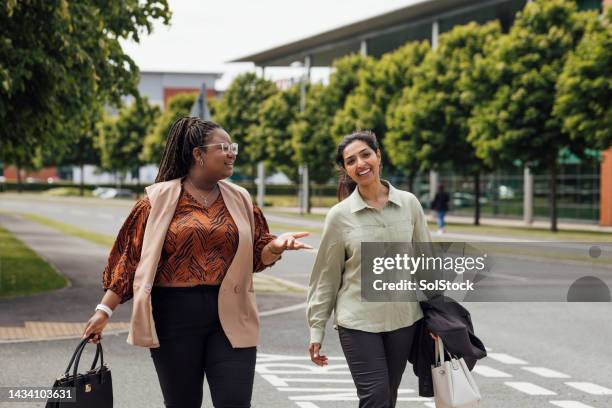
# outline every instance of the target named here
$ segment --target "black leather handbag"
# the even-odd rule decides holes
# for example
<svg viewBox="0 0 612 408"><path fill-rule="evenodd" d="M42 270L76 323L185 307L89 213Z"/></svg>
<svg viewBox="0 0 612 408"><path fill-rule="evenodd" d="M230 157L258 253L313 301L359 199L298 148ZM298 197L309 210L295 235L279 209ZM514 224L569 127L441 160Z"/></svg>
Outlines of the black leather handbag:
<svg viewBox="0 0 612 408"><path fill-rule="evenodd" d="M89 338L81 341L75 350L63 376L56 379L53 385L53 389L60 388L72 388L73 396L73 400L48 400L45 408L112 408L113 404L112 381L110 369L104 363L102 346L98 342L96 353L92 364L90 370L83 374L78 374L78 367L82 353L88 342ZM98 357L100 360L100 366L96 368ZM69 373L74 362L74 366L72 374Z"/></svg>

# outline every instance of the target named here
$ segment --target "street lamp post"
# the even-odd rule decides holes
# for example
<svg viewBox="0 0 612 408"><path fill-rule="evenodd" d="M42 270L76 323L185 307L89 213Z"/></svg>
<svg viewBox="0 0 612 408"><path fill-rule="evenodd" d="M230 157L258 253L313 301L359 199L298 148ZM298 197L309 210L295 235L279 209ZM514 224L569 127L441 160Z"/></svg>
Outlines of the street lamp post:
<svg viewBox="0 0 612 408"><path fill-rule="evenodd" d="M307 163L301 163L298 170L300 182L300 186L298 194L298 199L301 216L302 215L310 212L309 197L309 176ZM304 72L300 76L300 113L305 112L306 94L306 87L310 74L310 57L306 55L304 62L296 61L291 64L292 67L297 67L304 68Z"/></svg>

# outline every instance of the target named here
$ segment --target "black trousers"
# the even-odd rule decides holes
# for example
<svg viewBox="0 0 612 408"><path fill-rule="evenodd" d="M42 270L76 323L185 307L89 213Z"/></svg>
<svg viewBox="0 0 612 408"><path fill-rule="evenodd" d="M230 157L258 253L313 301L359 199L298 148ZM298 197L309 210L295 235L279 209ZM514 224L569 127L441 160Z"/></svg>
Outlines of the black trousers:
<svg viewBox="0 0 612 408"><path fill-rule="evenodd" d="M396 404L399 385L408 360L415 333L415 325L388 332L372 333L348 328L338 327L341 345L357 390L360 408L393 408Z"/></svg>
<svg viewBox="0 0 612 408"><path fill-rule="evenodd" d="M160 348L151 348L150 353L156 369L166 407L201 408L203 395L203 380L207 378L214 407L219 408L250 408L256 361L256 347L244 348L233 348L223 331L218 317L218 286L199 285L194 287L174 288L154 287L152 291L153 316L160 344Z"/></svg>

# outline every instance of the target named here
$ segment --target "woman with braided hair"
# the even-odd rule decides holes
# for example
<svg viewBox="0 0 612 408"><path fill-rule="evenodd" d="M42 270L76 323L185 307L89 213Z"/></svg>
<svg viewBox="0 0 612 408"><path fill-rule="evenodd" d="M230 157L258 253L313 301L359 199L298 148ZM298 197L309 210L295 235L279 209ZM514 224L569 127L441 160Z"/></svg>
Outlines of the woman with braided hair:
<svg viewBox="0 0 612 408"><path fill-rule="evenodd" d="M283 234L277 237L271 234L261 210L253 204L247 190L223 180L232 174L238 146L219 125L193 117L186 117L176 121L171 128L155 184L146 188L146 197L138 201L119 232L103 274L103 285L106 292L84 331L84 337L94 334L92 342L97 343L114 309L133 297L133 306L128 343L149 348L158 376L166 407L201 407L204 377L207 376L214 407L250 407L259 330L259 324L251 273L260 271L276 262L284 251L311 247L297 240L309 234L304 232Z"/></svg>

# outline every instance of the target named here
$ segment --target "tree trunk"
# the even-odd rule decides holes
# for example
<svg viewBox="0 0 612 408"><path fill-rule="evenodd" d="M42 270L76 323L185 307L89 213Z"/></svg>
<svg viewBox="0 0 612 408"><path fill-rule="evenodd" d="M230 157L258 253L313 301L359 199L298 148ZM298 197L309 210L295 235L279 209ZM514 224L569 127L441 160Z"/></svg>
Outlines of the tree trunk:
<svg viewBox="0 0 612 408"><path fill-rule="evenodd" d="M140 167L138 167L137 171L136 169L137 178L136 176L137 186L137 192L136 197L139 198L141 197L141 192L140 187L141 183L140 174Z"/></svg>
<svg viewBox="0 0 612 408"><path fill-rule="evenodd" d="M557 164L556 159L551 163L550 170L550 183L549 198L550 220L550 227L551 231L556 232L558 231L557 220Z"/></svg>
<svg viewBox="0 0 612 408"><path fill-rule="evenodd" d="M22 193L23 188L22 184L21 169L21 164L19 160L16 162L17 182L17 191L18 193Z"/></svg>
<svg viewBox="0 0 612 408"><path fill-rule="evenodd" d="M408 191L413 193L413 195L415 191L414 189L415 173L414 171L410 171L409 170L407 179L408 187Z"/></svg>
<svg viewBox="0 0 612 408"><path fill-rule="evenodd" d="M480 225L480 174L477 170L474 174L474 192L475 202L474 221L474 225Z"/></svg>
<svg viewBox="0 0 612 408"><path fill-rule="evenodd" d="M79 164L80 168L80 179L79 194L82 198L84 195L84 164L82 159L81 159Z"/></svg>
<svg viewBox="0 0 612 408"><path fill-rule="evenodd" d="M312 184L309 180L308 187L308 195L307 206L306 210L307 214L309 214L311 213L312 201Z"/></svg>

